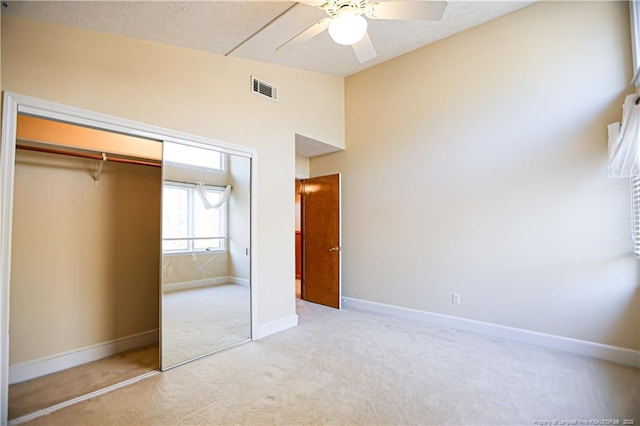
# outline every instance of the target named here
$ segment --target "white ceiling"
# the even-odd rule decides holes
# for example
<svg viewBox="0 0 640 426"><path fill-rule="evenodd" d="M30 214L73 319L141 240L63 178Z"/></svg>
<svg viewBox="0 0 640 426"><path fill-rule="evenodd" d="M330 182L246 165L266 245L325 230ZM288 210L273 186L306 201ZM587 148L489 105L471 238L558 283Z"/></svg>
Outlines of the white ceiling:
<svg viewBox="0 0 640 426"><path fill-rule="evenodd" d="M433 42L526 6L534 1L464 1L450 0L442 20L437 22L370 20L368 31L379 57L363 64L358 63L351 47L337 45L330 38L326 31L303 45L285 52L275 51L276 48L326 15L324 11L300 3L277 1L72 1L7 1L8 7L2 7L2 13L40 21L207 51L223 55L233 50L231 55L239 57L341 76L350 75ZM261 31L258 31L285 11L283 15Z"/></svg>

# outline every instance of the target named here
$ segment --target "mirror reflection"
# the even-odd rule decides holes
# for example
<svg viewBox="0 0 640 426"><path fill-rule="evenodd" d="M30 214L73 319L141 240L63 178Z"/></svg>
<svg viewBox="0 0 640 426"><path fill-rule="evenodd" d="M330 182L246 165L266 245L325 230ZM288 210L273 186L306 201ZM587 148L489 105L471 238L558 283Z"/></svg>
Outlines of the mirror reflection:
<svg viewBox="0 0 640 426"><path fill-rule="evenodd" d="M250 291L250 218L250 159L239 155L228 154L209 148L163 142L162 242L162 370L248 340L251 336Z"/></svg>

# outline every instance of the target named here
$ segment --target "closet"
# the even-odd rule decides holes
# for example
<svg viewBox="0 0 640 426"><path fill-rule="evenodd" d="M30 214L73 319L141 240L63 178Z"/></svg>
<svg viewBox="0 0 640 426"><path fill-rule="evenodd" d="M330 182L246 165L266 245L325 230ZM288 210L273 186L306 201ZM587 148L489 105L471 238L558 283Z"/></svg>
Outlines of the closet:
<svg viewBox="0 0 640 426"><path fill-rule="evenodd" d="M26 420L93 393L153 374L251 339L250 243L251 157L197 142L146 138L18 114L14 172L10 286L8 420Z"/></svg>
<svg viewBox="0 0 640 426"><path fill-rule="evenodd" d="M159 159L112 156L110 139L121 140L118 135L20 115L18 119L14 185L10 309L9 386L9 419L14 419L137 376L158 369L158 353L159 279L161 163ZM160 146L159 141L143 141Z"/></svg>

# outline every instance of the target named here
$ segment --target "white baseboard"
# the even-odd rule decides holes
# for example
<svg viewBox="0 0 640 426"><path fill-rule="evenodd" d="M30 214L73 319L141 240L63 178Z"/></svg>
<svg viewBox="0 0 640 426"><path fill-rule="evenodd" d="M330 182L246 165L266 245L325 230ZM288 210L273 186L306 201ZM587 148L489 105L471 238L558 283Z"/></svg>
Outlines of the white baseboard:
<svg viewBox="0 0 640 426"><path fill-rule="evenodd" d="M241 286L249 287L250 282L249 279L242 278L236 277L228 277L228 282L234 284L243 285Z"/></svg>
<svg viewBox="0 0 640 426"><path fill-rule="evenodd" d="M228 283L228 277L218 277L187 281L178 282L170 283L163 283L163 291L168 292L181 290L190 289L213 286Z"/></svg>
<svg viewBox="0 0 640 426"><path fill-rule="evenodd" d="M75 350L19 364L9 366L9 385L14 384L83 364L94 361L128 350L152 344L159 341L159 331L156 329L149 331L133 335L107 342L89 346Z"/></svg>
<svg viewBox="0 0 640 426"><path fill-rule="evenodd" d="M516 328L440 314L357 299L344 297L343 302L344 308L390 315L402 318L416 320L435 325L483 334L490 336L548 348L585 356L601 359L635 367L640 367L640 351L570 338L542 333Z"/></svg>
<svg viewBox="0 0 640 426"><path fill-rule="evenodd" d="M288 329L294 327L298 325L298 315L294 314L287 316L264 324L256 325L253 331L252 336L252 340L257 340Z"/></svg>
<svg viewBox="0 0 640 426"><path fill-rule="evenodd" d="M225 284L237 284L249 287L249 280L236 277L226 276L221 277L217 277L171 283L164 283L162 287L164 292L168 292L213 286Z"/></svg>

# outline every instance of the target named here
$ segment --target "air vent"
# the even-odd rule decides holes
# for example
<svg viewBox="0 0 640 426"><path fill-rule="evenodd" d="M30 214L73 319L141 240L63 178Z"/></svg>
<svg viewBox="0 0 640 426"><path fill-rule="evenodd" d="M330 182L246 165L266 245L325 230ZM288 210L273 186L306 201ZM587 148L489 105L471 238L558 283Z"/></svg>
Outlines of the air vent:
<svg viewBox="0 0 640 426"><path fill-rule="evenodd" d="M266 97L274 101L278 101L278 89L272 85L258 79L252 76L252 92L259 95Z"/></svg>

